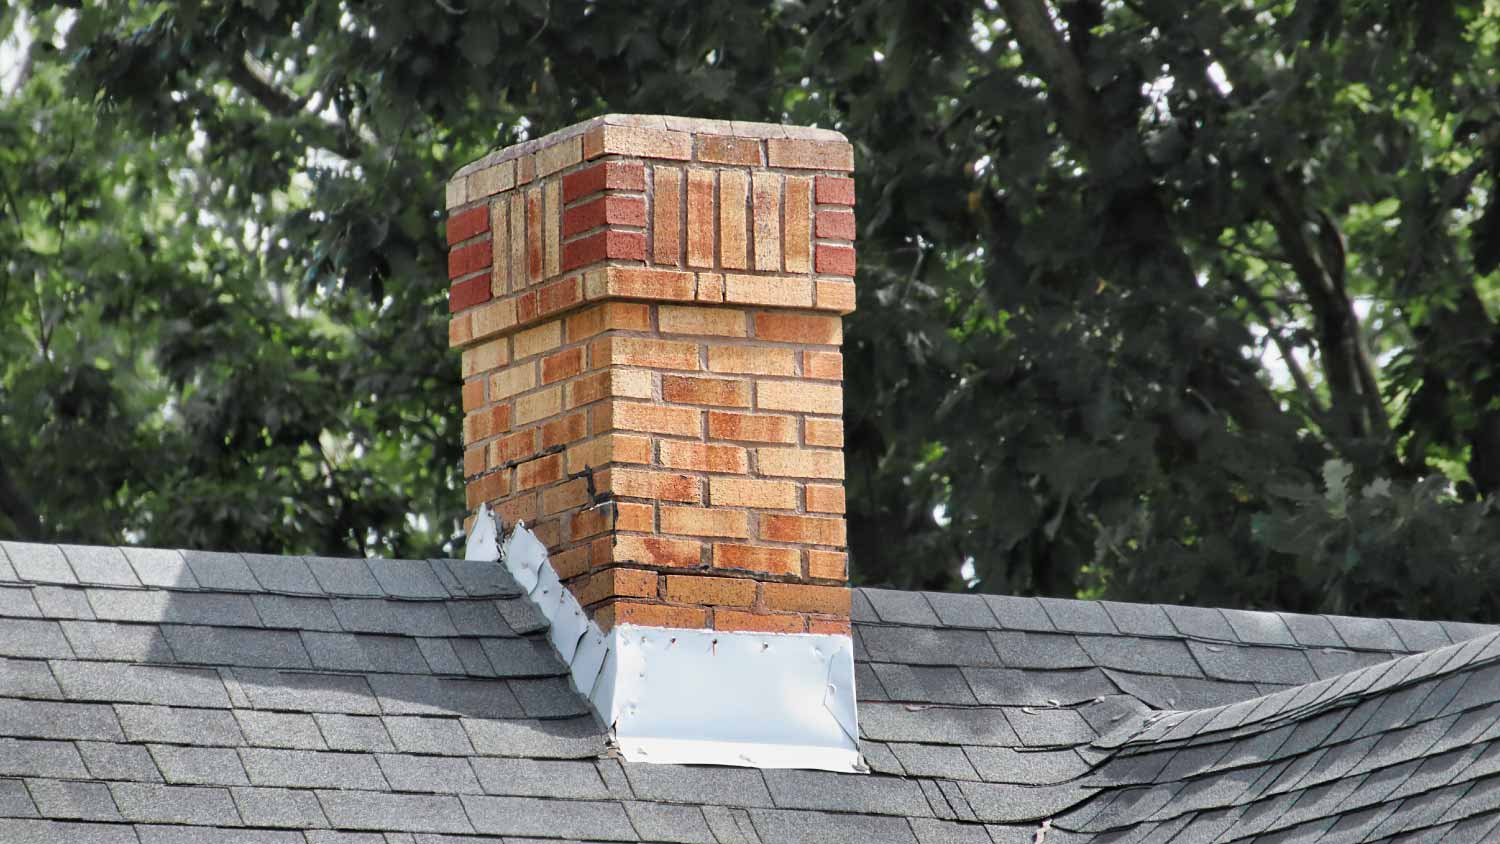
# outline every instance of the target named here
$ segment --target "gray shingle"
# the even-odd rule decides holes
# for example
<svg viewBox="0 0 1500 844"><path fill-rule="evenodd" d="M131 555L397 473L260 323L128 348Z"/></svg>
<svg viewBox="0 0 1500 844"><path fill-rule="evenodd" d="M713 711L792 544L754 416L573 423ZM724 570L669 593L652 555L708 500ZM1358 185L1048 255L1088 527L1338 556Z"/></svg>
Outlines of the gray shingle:
<svg viewBox="0 0 1500 844"><path fill-rule="evenodd" d="M182 554L189 568L200 585L205 589L220 591L257 592L262 590L241 555L236 553L183 550Z"/></svg>
<svg viewBox="0 0 1500 844"><path fill-rule="evenodd" d="M1108 670L1107 675L1124 692L1157 709L1195 709L1227 704L1258 696L1257 690L1252 684L1215 680L1200 680L1147 675Z"/></svg>
<svg viewBox="0 0 1500 844"><path fill-rule="evenodd" d="M485 792L493 795L548 797L574 799L605 799L612 796L593 763L585 761L482 758L472 758L471 763Z"/></svg>
<svg viewBox="0 0 1500 844"><path fill-rule="evenodd" d="M985 595L984 598L1003 629L1047 632L1056 630L1050 618L1035 598L995 595Z"/></svg>
<svg viewBox="0 0 1500 844"><path fill-rule="evenodd" d="M1222 610L1222 614L1240 641L1252 644L1283 645L1294 645L1299 644L1280 616L1272 612L1240 610Z"/></svg>
<svg viewBox="0 0 1500 844"><path fill-rule="evenodd" d="M605 731L595 717L590 716L560 720L544 720L532 719L510 720L462 719L462 724L477 752L487 755L549 759L573 759L599 756L605 749Z"/></svg>
<svg viewBox="0 0 1500 844"><path fill-rule="evenodd" d="M1395 630L1406 650L1413 651L1424 651L1447 646L1453 643L1440 623L1429 621L1392 619L1388 621Z"/></svg>
<svg viewBox="0 0 1500 844"><path fill-rule="evenodd" d="M588 714L592 711L586 699L574 691L568 679L564 677L513 679L507 683L527 716L537 718L558 718Z"/></svg>
<svg viewBox="0 0 1500 844"><path fill-rule="evenodd" d="M326 745L316 723L311 715L269 712L239 709L233 713L247 745L261 747L296 749L325 749Z"/></svg>
<svg viewBox="0 0 1500 844"><path fill-rule="evenodd" d="M392 789L399 791L459 794L479 794L483 792L468 759L398 754L380 754L376 759Z"/></svg>
<svg viewBox="0 0 1500 844"><path fill-rule="evenodd" d="M66 697L77 700L93 700L227 708L229 703L227 694L217 672L207 669L127 664L58 661L52 663L52 668Z"/></svg>
<svg viewBox="0 0 1500 844"><path fill-rule="evenodd" d="M33 596L33 589L25 586L0 586L0 618L38 618L43 615Z"/></svg>
<svg viewBox="0 0 1500 844"><path fill-rule="evenodd" d="M505 835L560 837L613 841L634 841L639 840L622 806L618 802L556 801L525 797L463 796L463 805L478 832Z"/></svg>
<svg viewBox="0 0 1500 844"><path fill-rule="evenodd" d="M1217 609L1207 608L1169 605L1162 607L1179 632L1185 636L1204 639L1231 642L1236 641L1236 637L1221 613Z"/></svg>
<svg viewBox="0 0 1500 844"><path fill-rule="evenodd" d="M162 782L162 777L145 746L104 742L78 742L77 747L88 769L88 774L97 779L142 782Z"/></svg>
<svg viewBox="0 0 1500 844"><path fill-rule="evenodd" d="M496 602L487 600L452 600L447 603L447 610L458 634L464 636L516 636L496 607Z"/></svg>
<svg viewBox="0 0 1500 844"><path fill-rule="evenodd" d="M268 670L236 668L232 673L257 708L325 713L364 714L379 714L380 708L364 677L334 674L286 672Z"/></svg>
<svg viewBox="0 0 1500 844"><path fill-rule="evenodd" d="M982 595L958 593L927 593L928 600L943 626L983 629L994 629L1000 625Z"/></svg>
<svg viewBox="0 0 1500 844"><path fill-rule="evenodd" d="M313 716L330 749L350 751L390 751L395 749L381 718L372 716L333 714L320 714Z"/></svg>
<svg viewBox="0 0 1500 844"><path fill-rule="evenodd" d="M1392 627L1385 620L1339 616L1328 616L1326 617L1349 647L1370 650L1399 651L1404 650L1403 644Z"/></svg>
<svg viewBox="0 0 1500 844"><path fill-rule="evenodd" d="M922 593L896 590L866 588L861 590L876 612L881 621L890 624L936 627L941 623Z"/></svg>
<svg viewBox="0 0 1500 844"><path fill-rule="evenodd" d="M1071 709L1031 708L1009 707L1003 710L1010 725L1024 744L1033 747L1064 745L1073 745L1092 741L1096 736L1095 732L1077 712Z"/></svg>
<svg viewBox="0 0 1500 844"><path fill-rule="evenodd" d="M977 819L987 822L1011 823L1041 819L1055 814L1063 808L1078 803L1093 791L1073 784L1046 789L1013 785L969 782L961 782L957 785Z"/></svg>
<svg viewBox="0 0 1500 844"><path fill-rule="evenodd" d="M1329 678L1387 661L1391 658L1384 653L1328 648L1319 648L1306 651L1306 655L1314 669L1315 674L1320 678Z"/></svg>
<svg viewBox="0 0 1500 844"><path fill-rule="evenodd" d="M1118 632L1109 615L1098 602L1044 597L1039 597L1038 602L1059 631L1067 632L1112 635Z"/></svg>
<svg viewBox="0 0 1500 844"><path fill-rule="evenodd" d="M890 814L908 817L926 817L931 815L931 809L919 786L910 779L873 775L838 774L829 772L782 769L768 769L761 772L775 804L778 808L853 811L877 814Z"/></svg>
<svg viewBox="0 0 1500 844"><path fill-rule="evenodd" d="M241 748L240 757L253 785L305 788L354 788L368 790L384 790L388 787L373 756L357 753L251 748Z"/></svg>
<svg viewBox="0 0 1500 844"><path fill-rule="evenodd" d="M69 777L80 778L88 775L73 743L66 741L46 741L0 738L0 775L47 777Z"/></svg>
<svg viewBox="0 0 1500 844"><path fill-rule="evenodd" d="M1217 645L1194 641L1188 646L1208 677L1262 683L1301 684L1318 680L1304 651L1293 649L1250 646Z"/></svg>
<svg viewBox="0 0 1500 844"><path fill-rule="evenodd" d="M957 704L978 704L960 669L951 667L914 666L886 663L877 663L872 667L881 685L891 700L906 702ZM992 669L968 669L978 671Z"/></svg>
<svg viewBox="0 0 1500 844"><path fill-rule="evenodd" d="M186 589L198 589L199 585L189 569L180 552L175 550L148 548L125 547L121 550L131 564L135 574L142 584L156 587Z"/></svg>
<svg viewBox="0 0 1500 844"><path fill-rule="evenodd" d="M86 592L97 619L129 622L172 623L258 627L261 623L248 595L240 595L194 592L177 592L90 588Z"/></svg>
<svg viewBox="0 0 1500 844"><path fill-rule="evenodd" d="M636 832L644 839L655 842L671 842L675 844L718 844L705 819L701 807L637 802L625 802L624 807Z"/></svg>
<svg viewBox="0 0 1500 844"><path fill-rule="evenodd" d="M160 823L175 823L214 826L238 825L240 819L227 789L216 787L176 786L129 783L112 783L110 790L122 815L129 820Z"/></svg>
<svg viewBox="0 0 1500 844"><path fill-rule="evenodd" d="M288 789L252 787L236 787L231 789L231 795L244 822L252 826L303 829L325 828L329 825L314 792Z"/></svg>
<svg viewBox="0 0 1500 844"><path fill-rule="evenodd" d="M302 596L268 595L252 596L253 604L265 626L300 631L340 631L342 627L333 612L331 603L327 598Z"/></svg>
<svg viewBox="0 0 1500 844"><path fill-rule="evenodd" d="M425 677L412 675L377 675L368 675L369 684L377 696L382 710L388 714L435 715L454 715L478 718L518 718L525 714L506 682L495 680Z"/></svg>
<svg viewBox="0 0 1500 844"><path fill-rule="evenodd" d="M450 639L423 637L415 640L423 658L432 672L437 674L464 675L469 673L461 659L450 644Z"/></svg>
<svg viewBox="0 0 1500 844"><path fill-rule="evenodd" d="M0 818L18 818L37 817L37 812L29 793L24 784L20 780L10 779L0 779Z"/></svg>
<svg viewBox="0 0 1500 844"><path fill-rule="evenodd" d="M169 663L176 662L175 658L158 626L145 624L126 624L110 622L62 621L61 628L76 655L82 659Z"/></svg>
<svg viewBox="0 0 1500 844"><path fill-rule="evenodd" d="M1306 647L1325 647L1344 648L1346 644L1325 616L1287 613L1279 613L1280 617L1298 643Z"/></svg>
<svg viewBox="0 0 1500 844"><path fill-rule="evenodd" d="M1137 636L1174 637L1180 635L1161 607L1153 604L1145 604L1102 601L1101 604L1121 633Z"/></svg>
<svg viewBox="0 0 1500 844"><path fill-rule="evenodd" d="M472 753L472 747L458 719L442 718L428 718L409 716L389 716L383 719L385 727L397 749L403 752L446 755L467 755Z"/></svg>
<svg viewBox="0 0 1500 844"><path fill-rule="evenodd" d="M775 805L759 770L743 768L690 767L646 764L625 765L626 775L636 796L644 800L684 803L707 803L735 807L770 807Z"/></svg>
<svg viewBox="0 0 1500 844"><path fill-rule="evenodd" d="M414 640L406 637L349 633L303 632L302 639L315 667L341 671L367 671L391 673L427 673L428 665Z"/></svg>
<svg viewBox="0 0 1500 844"><path fill-rule="evenodd" d="M1187 646L1180 640L1125 637L1079 636L1076 641L1095 663L1103 667L1141 673L1196 678L1201 678L1203 673Z"/></svg>
<svg viewBox="0 0 1500 844"><path fill-rule="evenodd" d="M262 589L272 592L306 595L322 595L323 591L301 557L290 556L255 554L243 554L242 558L256 581Z"/></svg>
<svg viewBox="0 0 1500 844"><path fill-rule="evenodd" d="M14 619L0 618L0 656L31 658L71 658L73 653L57 621L36 619Z"/></svg>
<svg viewBox="0 0 1500 844"><path fill-rule="evenodd" d="M124 740L113 711L107 705L7 699L0 699L0 735L24 738L86 739Z"/></svg>
<svg viewBox="0 0 1500 844"><path fill-rule="evenodd" d="M54 545L0 541L0 549L4 550L19 580L43 583L57 583L76 584L77 580L60 549Z"/></svg>
<svg viewBox="0 0 1500 844"><path fill-rule="evenodd" d="M135 576L129 563L120 549L114 547L94 546L62 545L60 548L80 583L132 586L141 586L140 581Z"/></svg>
<svg viewBox="0 0 1500 844"><path fill-rule="evenodd" d="M469 597L514 597L522 594L520 588L502 565L496 562L457 560L432 560L435 572L445 572Z"/></svg>
<svg viewBox="0 0 1500 844"><path fill-rule="evenodd" d="M1089 767L1077 753L1071 750L1028 751L1002 747L967 747L962 749L981 779L989 782L1023 784L1057 784L1080 777L1088 772Z"/></svg>
<svg viewBox="0 0 1500 844"><path fill-rule="evenodd" d="M566 672L566 667L560 660L554 648L544 639L532 637L520 638L504 638L488 637L480 640L484 651L498 677L539 677L556 676Z"/></svg>
<svg viewBox="0 0 1500 844"><path fill-rule="evenodd" d="M180 708L158 706L120 704L114 708L127 737L133 742L157 742L232 747L244 742L233 713L225 710Z"/></svg>
<svg viewBox="0 0 1500 844"><path fill-rule="evenodd" d="M870 844L875 841L884 844L916 844L916 839L904 819L874 816L779 810L756 810L751 813L754 825L762 841L780 844Z"/></svg>
<svg viewBox="0 0 1500 844"><path fill-rule="evenodd" d="M455 796L406 795L335 790L319 790L317 794L325 814L333 826L346 829L361 830L367 829L448 833L474 833L465 815L465 808Z"/></svg>
<svg viewBox="0 0 1500 844"><path fill-rule="evenodd" d="M49 699L61 699L61 692L56 683L46 662L31 660L0 658L0 696Z"/></svg>
<svg viewBox="0 0 1500 844"><path fill-rule="evenodd" d="M117 821L122 820L107 787L101 783L32 779L26 783L39 814L44 817L69 820L102 821Z"/></svg>
<svg viewBox="0 0 1500 844"><path fill-rule="evenodd" d="M329 595L351 595L382 596L383 592L368 567L364 559L347 559L320 557L305 557L304 561L312 572L322 590Z"/></svg>
<svg viewBox="0 0 1500 844"><path fill-rule="evenodd" d="M1036 671L1020 669L988 669L966 668L961 669L977 700L984 704L1041 706L1050 705L1070 705L1117 693L1121 690L1099 669L1073 669L1049 671Z"/></svg>
<svg viewBox="0 0 1500 844"><path fill-rule="evenodd" d="M516 633L522 635L547 629L548 623L545 617L531 600L518 599L502 599L494 601L493 605L501 615L506 625Z"/></svg>
<svg viewBox="0 0 1500 844"><path fill-rule="evenodd" d="M66 586L39 585L32 588L32 595L43 616L48 618L94 620L94 614L88 602L85 590L79 588Z"/></svg>
<svg viewBox="0 0 1500 844"><path fill-rule="evenodd" d="M305 832L307 844L396 844L396 839L388 839L380 833L364 833L318 830L309 830ZM429 837L428 841L420 842L424 844L447 844L437 839ZM392 835L399 835L402 833L392 833Z"/></svg>
<svg viewBox="0 0 1500 844"><path fill-rule="evenodd" d="M189 663L266 668L308 668L312 666L298 634L292 631L200 626L163 625L162 630L178 660Z"/></svg>
<svg viewBox="0 0 1500 844"><path fill-rule="evenodd" d="M465 672L470 676L489 677L495 676L495 671L477 640L469 639L449 639L448 641L463 664Z"/></svg>
<svg viewBox="0 0 1500 844"><path fill-rule="evenodd" d="M178 826L137 826L142 844L305 844L301 832L229 828Z"/></svg>
<svg viewBox="0 0 1500 844"><path fill-rule="evenodd" d="M150 745L149 748L158 768L168 783L199 785L248 785L249 781L234 749L217 747L184 747L168 745Z"/></svg>
<svg viewBox="0 0 1500 844"><path fill-rule="evenodd" d="M1015 631L995 631L988 634L1003 666L1016 668L1056 669L1094 667L1094 662L1081 648L1073 635Z"/></svg>
<svg viewBox="0 0 1500 844"><path fill-rule="evenodd" d="M977 779L979 777L960 746L906 743L893 743L887 746L899 761L900 767L894 773L900 776L902 772L914 777L936 777L950 779Z"/></svg>
<svg viewBox="0 0 1500 844"><path fill-rule="evenodd" d="M897 627L865 626L859 632L872 660L921 665L938 665L988 667L1000 666L1001 662L987 636L1018 635L1003 632L970 630Z"/></svg>
<svg viewBox="0 0 1500 844"><path fill-rule="evenodd" d="M130 827L113 824L79 823L34 819L0 819L0 842L7 844L77 844L82 841L91 844L141 844Z"/></svg>
<svg viewBox="0 0 1500 844"><path fill-rule="evenodd" d="M991 710L932 706L913 711L902 704L868 704L860 709L860 729L865 737L877 740L951 744L969 744L987 746L1017 746L1020 742L1007 722Z"/></svg>
<svg viewBox="0 0 1500 844"><path fill-rule="evenodd" d="M368 559L366 564L386 595L402 598L449 598L449 591L439 580L430 564L425 560Z"/></svg>

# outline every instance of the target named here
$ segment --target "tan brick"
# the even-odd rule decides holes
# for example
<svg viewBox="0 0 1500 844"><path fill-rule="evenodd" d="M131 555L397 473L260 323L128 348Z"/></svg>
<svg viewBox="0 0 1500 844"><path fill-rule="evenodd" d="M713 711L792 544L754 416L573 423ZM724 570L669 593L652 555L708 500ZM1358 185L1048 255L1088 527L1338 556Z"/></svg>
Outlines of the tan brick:
<svg viewBox="0 0 1500 844"><path fill-rule="evenodd" d="M466 498L467 508L471 510L476 509L480 503L493 502L510 493L509 472L505 471L499 471L483 476L466 484Z"/></svg>
<svg viewBox="0 0 1500 844"><path fill-rule="evenodd" d="M768 163L773 167L804 169L853 171L853 146L846 142L772 138L767 141Z"/></svg>
<svg viewBox="0 0 1500 844"><path fill-rule="evenodd" d="M805 489L806 507L807 512L829 513L844 514L846 508L845 489L840 485L808 484Z"/></svg>
<svg viewBox="0 0 1500 844"><path fill-rule="evenodd" d="M562 476L562 454L551 454L520 464L517 468L516 488L522 491L558 481Z"/></svg>
<svg viewBox="0 0 1500 844"><path fill-rule="evenodd" d="M814 351L804 351L803 356L803 375L808 378L841 381L843 377L843 369L842 356L840 352Z"/></svg>
<svg viewBox="0 0 1500 844"><path fill-rule="evenodd" d="M620 302L605 302L566 317L567 342L576 342L608 330L646 331L650 329L650 306L645 304Z"/></svg>
<svg viewBox="0 0 1500 844"><path fill-rule="evenodd" d="M757 339L782 342L839 346L843 340L841 318L836 316L810 315L774 312L757 312L754 316L755 335Z"/></svg>
<svg viewBox="0 0 1500 844"><path fill-rule="evenodd" d="M712 551L714 569L726 569L749 570L781 575L801 573L801 555L797 549L720 543L714 543Z"/></svg>
<svg viewBox="0 0 1500 844"><path fill-rule="evenodd" d="M463 457L464 464L463 473L466 478L472 478L482 473L488 468L486 452L488 447L480 445L466 448Z"/></svg>
<svg viewBox="0 0 1500 844"><path fill-rule="evenodd" d="M746 408L750 406L750 385L747 380L697 377L663 374L661 378L663 400L668 402Z"/></svg>
<svg viewBox="0 0 1500 844"><path fill-rule="evenodd" d="M697 477L674 473L614 467L608 470L607 478L599 478L596 484L600 492L610 492L619 497L702 504L702 483Z"/></svg>
<svg viewBox="0 0 1500 844"><path fill-rule="evenodd" d="M533 525L537 520L538 512L538 496L534 493L512 495L495 505L495 512L501 519L503 524L511 525L522 522Z"/></svg>
<svg viewBox="0 0 1500 844"><path fill-rule="evenodd" d="M570 166L580 163L582 159L581 137L575 136L552 144L535 152L535 176L542 178ZM552 183L559 184L561 180L552 180Z"/></svg>
<svg viewBox="0 0 1500 844"><path fill-rule="evenodd" d="M516 158L517 174L517 186L528 184L534 179L536 174L535 161L535 156L531 153L527 153Z"/></svg>
<svg viewBox="0 0 1500 844"><path fill-rule="evenodd" d="M709 502L716 506L748 507L758 509L795 509L797 505L797 485L789 481L773 481L724 477L709 477Z"/></svg>
<svg viewBox="0 0 1500 844"><path fill-rule="evenodd" d="M469 313L472 338L481 340L488 338L517 325L517 311L515 299L508 299L488 303L475 309Z"/></svg>
<svg viewBox="0 0 1500 844"><path fill-rule="evenodd" d="M696 540L622 534L617 536L614 548L614 559L618 562L633 562L644 565L681 568L686 567L697 567L701 565L703 544Z"/></svg>
<svg viewBox="0 0 1500 844"><path fill-rule="evenodd" d="M586 280L586 297L591 300L607 297L631 298L672 301L693 301L695 296L695 278L693 273L675 270L612 266L603 268L600 273L590 273Z"/></svg>
<svg viewBox="0 0 1500 844"><path fill-rule="evenodd" d="M793 176L786 179L786 194L783 243L785 270L790 273L805 273L810 271L811 237L811 199L812 183L810 178Z"/></svg>
<svg viewBox="0 0 1500 844"><path fill-rule="evenodd" d="M782 179L779 174L757 171L752 176L753 197L754 268L759 271L777 272L781 270L782 245L781 240L781 201Z"/></svg>
<svg viewBox="0 0 1500 844"><path fill-rule="evenodd" d="M754 603L757 591L756 581L733 577L714 577L687 575L666 575L666 596L669 601L705 606L749 606Z"/></svg>
<svg viewBox="0 0 1500 844"><path fill-rule="evenodd" d="M562 392L560 387L554 386L515 399L514 424L520 426L559 414L562 410Z"/></svg>
<svg viewBox="0 0 1500 844"><path fill-rule="evenodd" d="M842 449L844 445L843 425L841 419L828 419L806 418L803 423L804 429L804 441L807 445Z"/></svg>
<svg viewBox="0 0 1500 844"><path fill-rule="evenodd" d="M796 370L796 353L793 349L759 346L723 346L716 345L708 347L708 367L711 372L733 374L778 375L793 376Z"/></svg>
<svg viewBox="0 0 1500 844"><path fill-rule="evenodd" d="M811 578L844 581L848 578L847 553L809 549L808 554L809 562L807 575Z"/></svg>
<svg viewBox="0 0 1500 844"><path fill-rule="evenodd" d="M676 265L680 263L681 257L682 184L683 174L681 169L658 167L653 171L652 222L652 254L654 263Z"/></svg>
<svg viewBox="0 0 1500 844"><path fill-rule="evenodd" d="M856 289L854 283L849 281L826 279L816 279L816 300L815 307L820 310L828 310L840 313L850 313L856 309Z"/></svg>
<svg viewBox="0 0 1500 844"><path fill-rule="evenodd" d="M728 631L782 633L805 633L805 617L793 614L753 612L727 609L716 609L714 613L714 629Z"/></svg>
<svg viewBox="0 0 1500 844"><path fill-rule="evenodd" d="M667 468L719 473L743 474L748 472L748 456L744 448L735 446L668 440L662 440L659 445L660 465Z"/></svg>
<svg viewBox="0 0 1500 844"><path fill-rule="evenodd" d="M694 507L678 507L663 505L658 509L662 533L696 536L735 538L745 539L749 537L748 514L742 510L717 510Z"/></svg>
<svg viewBox="0 0 1500 844"><path fill-rule="evenodd" d="M810 279L784 276L750 276L730 274L725 276L725 301L729 303L809 308L813 305L813 287Z"/></svg>
<svg viewBox="0 0 1500 844"><path fill-rule="evenodd" d="M658 576L655 572L637 569L619 568L612 568L595 574L582 584L572 588L579 603L586 606L614 597L629 597L656 598L658 593Z"/></svg>
<svg viewBox="0 0 1500 844"><path fill-rule="evenodd" d="M844 454L840 451L793 448L759 448L756 456L757 466L761 474L776 477L793 477L827 479L844 479Z"/></svg>
<svg viewBox="0 0 1500 844"><path fill-rule="evenodd" d="M682 160L690 160L692 155L692 136L686 133L640 127L605 124L594 128L583 134L583 157L590 160L606 154L614 154L634 157Z"/></svg>
<svg viewBox="0 0 1500 844"><path fill-rule="evenodd" d="M482 377L466 382L461 388L462 408L466 411L473 410L485 404L485 381Z"/></svg>
<svg viewBox="0 0 1500 844"><path fill-rule="evenodd" d="M544 229L545 249L544 276L548 278L557 276L560 272L561 244L561 234L560 229L562 212L561 179L551 179L543 183L544 205Z"/></svg>
<svg viewBox="0 0 1500 844"><path fill-rule="evenodd" d="M526 460L538 453L536 429L531 429L513 434L490 443L489 466L494 468Z"/></svg>
<svg viewBox="0 0 1500 844"><path fill-rule="evenodd" d="M566 510L584 506L589 500L586 479L580 478L544 489L541 494L541 513L545 516L553 515Z"/></svg>
<svg viewBox="0 0 1500 844"><path fill-rule="evenodd" d="M621 501L614 503L616 514L615 529L620 531L637 532L655 532L655 505L651 503Z"/></svg>
<svg viewBox="0 0 1500 844"><path fill-rule="evenodd" d="M650 438L642 436L621 434L607 434L571 447L567 451L567 472L578 473L590 468L602 468L611 462L618 463L647 464L651 461Z"/></svg>
<svg viewBox="0 0 1500 844"><path fill-rule="evenodd" d="M519 332L513 338L512 352L514 359L519 360L557 348L562 343L562 320L553 320Z"/></svg>
<svg viewBox="0 0 1500 844"><path fill-rule="evenodd" d="M610 397L649 399L653 397L653 381L655 373L645 370L610 368L589 374L565 385L565 406L569 409Z"/></svg>
<svg viewBox="0 0 1500 844"><path fill-rule="evenodd" d="M515 186L515 160L509 160L488 168L471 173L468 177L468 200L472 201L510 190Z"/></svg>
<svg viewBox="0 0 1500 844"><path fill-rule="evenodd" d="M687 192L687 262L689 266L707 268L714 266L715 233L714 193L715 179L713 172L704 170L689 170Z"/></svg>
<svg viewBox="0 0 1500 844"><path fill-rule="evenodd" d="M658 324L661 332L668 334L674 333L736 337L745 337L747 332L745 311L735 308L724 308L660 305L658 311Z"/></svg>
<svg viewBox="0 0 1500 844"><path fill-rule="evenodd" d="M749 265L747 258L747 220L748 178L745 172L727 170L719 172L719 220L720 266L733 269L747 269Z"/></svg>
<svg viewBox="0 0 1500 844"><path fill-rule="evenodd" d="M616 519L616 502L605 502L597 506L574 513L569 520L569 536L571 540L576 541L613 531Z"/></svg>
<svg viewBox="0 0 1500 844"><path fill-rule="evenodd" d="M809 413L837 415L842 413L842 385L818 383L807 381L780 381L758 380L756 387L757 408L764 410L791 410Z"/></svg>
<svg viewBox="0 0 1500 844"><path fill-rule="evenodd" d="M758 521L759 539L776 542L790 542L842 547L846 545L846 529L844 519L839 518L773 514L763 514Z"/></svg>
<svg viewBox="0 0 1500 844"><path fill-rule="evenodd" d="M465 350L462 354L462 375L465 379L497 369L510 361L508 340L502 338Z"/></svg>
<svg viewBox="0 0 1500 844"><path fill-rule="evenodd" d="M532 362L514 365L491 376L489 380L489 394L492 400L500 400L534 388L536 384L536 365Z"/></svg>
<svg viewBox="0 0 1500 844"><path fill-rule="evenodd" d="M598 610L593 618L603 630L609 630L616 624L630 624L646 626L688 629L703 629L707 627L707 610L696 607L690 607L617 601Z"/></svg>
<svg viewBox="0 0 1500 844"><path fill-rule="evenodd" d="M697 302L720 303L724 301L723 275L715 273L699 273L697 280Z"/></svg>
<svg viewBox="0 0 1500 844"><path fill-rule="evenodd" d="M735 413L716 411L708 411L708 435L711 439L765 442L794 443L797 435L795 418L789 416Z"/></svg>
<svg viewBox="0 0 1500 844"><path fill-rule="evenodd" d="M696 138L697 146L696 156L699 161L710 163L749 166L759 166L763 164L761 143L758 139L716 135L699 134Z"/></svg>
<svg viewBox="0 0 1500 844"><path fill-rule="evenodd" d="M445 207L450 210L467 203L467 178L451 180L446 186Z"/></svg>
<svg viewBox="0 0 1500 844"><path fill-rule="evenodd" d="M575 347L547 356L543 358L540 365L543 384L549 384L575 376L583 371L584 351L583 347Z"/></svg>
<svg viewBox="0 0 1500 844"><path fill-rule="evenodd" d="M532 187L525 192L526 212L526 229L525 233L526 253L525 265L528 282L534 285L544 277L544 250L542 200L542 190L538 187Z"/></svg>
<svg viewBox="0 0 1500 844"><path fill-rule="evenodd" d="M469 344L474 338L473 328L471 320L471 312L463 312L450 319L449 324L449 348L460 348Z"/></svg>
<svg viewBox="0 0 1500 844"><path fill-rule="evenodd" d="M805 612L848 617L851 609L852 594L850 588L792 583L766 583L763 587L764 605L770 609L791 612Z"/></svg>
<svg viewBox="0 0 1500 844"><path fill-rule="evenodd" d="M694 408L630 402L614 401L609 404L609 418L605 425L608 429L614 429L693 437L701 436L703 412Z"/></svg>
<svg viewBox="0 0 1500 844"><path fill-rule="evenodd" d="M807 617L807 632L813 634L852 636L852 631L850 622L846 620L815 617Z"/></svg>
<svg viewBox="0 0 1500 844"><path fill-rule="evenodd" d="M509 212L510 290L519 291L528 285L526 254L526 204L524 194L517 192L509 200Z"/></svg>
<svg viewBox="0 0 1500 844"><path fill-rule="evenodd" d="M508 404L489 407L467 415L464 422L465 444L471 444L510 430L511 408Z"/></svg>
<svg viewBox="0 0 1500 844"><path fill-rule="evenodd" d="M508 201L502 199L491 206L490 216L491 226L492 267L491 292L493 298L500 298L511 291L509 256Z"/></svg>
<svg viewBox="0 0 1500 844"><path fill-rule="evenodd" d="M581 277L574 275L545 285L535 291L535 314L541 316L549 316L568 309L583 302Z"/></svg>
<svg viewBox="0 0 1500 844"><path fill-rule="evenodd" d="M699 347L696 343L633 337L606 336L593 341L591 348L591 363L593 367L612 366L637 366L655 369L699 370Z"/></svg>
<svg viewBox="0 0 1500 844"><path fill-rule="evenodd" d="M579 412L545 423L541 428L541 446L544 451L559 445L563 445L583 439L587 434L588 430L586 413Z"/></svg>

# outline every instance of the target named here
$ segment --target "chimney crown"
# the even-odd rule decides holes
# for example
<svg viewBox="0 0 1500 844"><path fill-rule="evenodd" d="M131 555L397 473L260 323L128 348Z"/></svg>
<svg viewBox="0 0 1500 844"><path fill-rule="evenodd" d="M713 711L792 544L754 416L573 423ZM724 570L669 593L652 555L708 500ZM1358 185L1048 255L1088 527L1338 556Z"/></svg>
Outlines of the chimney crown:
<svg viewBox="0 0 1500 844"><path fill-rule="evenodd" d="M830 130L725 121L608 115L496 152L461 169L448 185L450 345L462 351L466 491L471 509L487 502L507 524L531 524L558 575L602 628L622 624L785 633L848 633L849 598L844 517L841 316L854 308L853 147Z"/></svg>

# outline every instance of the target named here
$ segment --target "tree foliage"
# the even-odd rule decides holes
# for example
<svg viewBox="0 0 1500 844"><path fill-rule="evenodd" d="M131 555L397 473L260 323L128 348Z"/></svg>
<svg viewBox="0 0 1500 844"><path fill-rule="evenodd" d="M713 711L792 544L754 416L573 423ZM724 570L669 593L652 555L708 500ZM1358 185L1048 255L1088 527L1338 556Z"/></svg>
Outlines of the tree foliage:
<svg viewBox="0 0 1500 844"><path fill-rule="evenodd" d="M461 516L457 363L445 347L439 186L453 169L487 151L610 110L833 125L857 144L861 297L846 339L850 526L856 578L862 582L1414 616L1496 617L1500 526L1500 2L1353 0L814 0L769 4L714 0L443 2L248 0L234 3L70 4L33 1L0 13L0 33L17 52L0 98L0 535L268 550L416 554L451 552Z"/></svg>

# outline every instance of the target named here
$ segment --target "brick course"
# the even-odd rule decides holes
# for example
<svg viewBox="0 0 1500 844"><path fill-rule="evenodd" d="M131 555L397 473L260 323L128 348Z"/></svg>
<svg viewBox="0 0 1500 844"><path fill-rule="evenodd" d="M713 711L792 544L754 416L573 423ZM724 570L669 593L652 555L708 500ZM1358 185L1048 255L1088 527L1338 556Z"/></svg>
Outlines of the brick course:
<svg viewBox="0 0 1500 844"><path fill-rule="evenodd" d="M461 170L448 189L450 345L462 350L466 503L491 502L508 525L524 519L549 547L555 569L602 627L618 622L731 630L847 633L848 599L843 496L841 316L854 308L852 148L839 135L821 130L750 125L610 116L499 152Z"/></svg>

